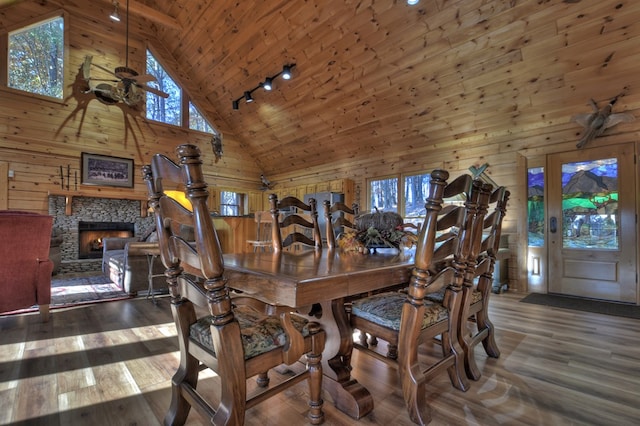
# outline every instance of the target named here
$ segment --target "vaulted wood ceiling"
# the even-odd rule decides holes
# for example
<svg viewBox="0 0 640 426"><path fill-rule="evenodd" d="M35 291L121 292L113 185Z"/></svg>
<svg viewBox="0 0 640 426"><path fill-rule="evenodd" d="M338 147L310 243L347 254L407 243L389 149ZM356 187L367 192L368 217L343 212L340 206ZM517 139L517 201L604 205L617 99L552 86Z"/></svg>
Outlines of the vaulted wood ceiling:
<svg viewBox="0 0 640 426"><path fill-rule="evenodd" d="M136 32L144 34L163 54L172 57L178 76L196 103L223 132L233 134L269 176L286 167L299 170L337 161L348 162L372 155L378 158L405 158L433 146L476 146L496 140L518 139L546 127L582 130L569 120L572 114L589 111L589 97L601 101L614 96L638 74L629 74L629 60L640 51L639 30L640 2L628 0L423 0L411 7L403 0L276 0L254 1L222 0L129 0ZM289 63L296 63L292 81L277 81L273 92L254 91L255 103L240 102L239 110L232 110L232 101ZM104 22L112 1L58 0L70 12L95 16L96 22ZM620 100L621 109L639 107L640 98L632 96ZM618 77L602 83L604 73ZM120 1L123 12L127 0Z"/></svg>

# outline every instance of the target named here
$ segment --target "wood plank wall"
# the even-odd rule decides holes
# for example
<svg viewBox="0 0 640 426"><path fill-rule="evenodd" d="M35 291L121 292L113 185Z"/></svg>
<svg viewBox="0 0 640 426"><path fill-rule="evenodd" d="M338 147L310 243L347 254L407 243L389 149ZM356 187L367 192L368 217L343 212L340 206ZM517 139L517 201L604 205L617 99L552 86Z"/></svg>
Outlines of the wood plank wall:
<svg viewBox="0 0 640 426"><path fill-rule="evenodd" d="M278 185L293 186L345 178L354 180L356 201L366 205L366 178L422 172L444 167L454 176L468 171L469 167L489 163L488 175L495 181L513 190L503 230L515 236L526 215L524 181L525 158L573 150L582 129L568 119L576 113L591 112L587 101L593 97L602 103L628 85L631 91L616 104L616 111L627 111L639 117L640 101L640 63L637 59L640 3L634 1L579 1L583 13L578 15L575 10L556 16L566 2L435 1L427 2L443 12L429 16L429 28L434 28L425 53L420 45L411 47L427 60L448 63L452 73L435 76L416 89L433 100L430 124L424 124L416 114L402 116L381 107L365 116L389 117L370 122L369 128L350 126L346 119L358 119L364 112L357 86L375 83L354 73L352 88L351 105L341 105L339 111L354 110L356 115L331 122L315 114L310 105L297 111L302 115L309 109L301 135L290 136L301 129L297 128L282 136L293 142L279 150L271 137L258 137L253 147L271 158L257 159L277 165L290 149L315 151L317 145L326 152L326 164L315 164L301 171L277 171L266 176ZM14 179L0 178L8 183L7 208L46 212L48 191L60 191L59 166L70 167L71 178L80 172L81 151L134 159L136 169L158 151L172 156L175 145L187 142L198 144L207 156L205 166L208 181L217 187L253 190L259 188L261 170L242 143L214 111L217 98L223 99L223 88L209 88L209 96L197 99L224 134L224 157L215 165L207 135L147 121L126 109L101 104L90 95L73 94L69 86L64 102L56 102L0 88L0 158L15 175ZM72 86L85 55L92 54L95 62L110 68L124 64L124 35L114 27L75 15L69 17L69 65L66 78ZM144 50L148 44L175 72L195 99L200 89L190 69L178 67L171 51L153 39L134 16L130 41L130 66L144 70ZM21 24L57 10L54 2L24 1L0 10L0 35ZM618 125L596 142L600 145L637 141L640 120ZM84 192L145 196L144 185L136 174L134 190L81 186ZM237 126L251 134L271 130L251 116ZM215 46L203 39L211 22L203 18L191 34L211 50ZM389 141L386 149L373 151L366 141L373 130ZM497 126L495 114L488 114L482 106L497 103L508 124ZM355 71L365 69L371 51L349 57ZM469 4L463 17L475 22L460 21L448 14L457 10L447 4ZM623 5L625 13L611 22L603 18L614 3ZM509 14L497 15L495 8L516 7L520 20L508 22ZM325 28L327 42L339 36L340 17L333 17L335 26ZM325 103L332 101L330 85L311 94ZM353 145L332 142L334 134L347 135ZM240 76L228 75L229 87L242 86ZM310 56L333 55L333 51L302 50ZM401 42L403 31L394 32L393 48ZM476 25L486 15L499 16L484 25ZM109 2L99 2L100 13L108 14ZM378 96L398 96L391 87ZM522 236L517 241L519 257L525 243ZM314 17L298 15L288 19L306 21ZM422 143L403 135L420 134ZM172 31L171 25L157 30L159 34ZM184 61L197 54L184 50ZM400 50L377 53L396 54L403 61ZM82 6L69 1L69 11ZM231 49L229 61L241 54ZM310 92L312 86L299 86L300 91ZM189 12L176 2L172 7ZM176 20L189 22L176 13ZM449 43L437 42L436 35ZM571 53L562 49L573 45Z"/></svg>
<svg viewBox="0 0 640 426"><path fill-rule="evenodd" d="M240 191L259 190L261 171L251 157L247 156L233 135L224 131L224 156L216 164L208 134L150 121L143 117L144 113L121 104L109 106L102 104L91 94L79 93L79 70L86 54L93 54L94 62L111 69L124 64L125 35L117 33L113 28L106 29L82 17L67 15L69 43L67 47L69 56L65 77L68 84L63 101L51 100L0 87L0 157L3 163L1 181L8 186L6 208L47 213L49 192L64 193L67 189L67 168L70 176L69 194L80 190L83 194L98 196L102 194L138 199L146 196L146 188L141 177L141 165L149 163L152 154L162 153L175 159L174 149L178 144L191 143L198 145L203 152L207 179L212 186ZM134 189L128 189L81 185L81 156L82 152L134 159ZM0 15L0 35L59 10L48 2L29 2L5 9ZM145 69L145 41L130 34L130 67L140 71ZM0 68L6 69L6 52L0 60ZM8 179L8 170L13 171L15 177ZM63 167L64 187L59 173Z"/></svg>

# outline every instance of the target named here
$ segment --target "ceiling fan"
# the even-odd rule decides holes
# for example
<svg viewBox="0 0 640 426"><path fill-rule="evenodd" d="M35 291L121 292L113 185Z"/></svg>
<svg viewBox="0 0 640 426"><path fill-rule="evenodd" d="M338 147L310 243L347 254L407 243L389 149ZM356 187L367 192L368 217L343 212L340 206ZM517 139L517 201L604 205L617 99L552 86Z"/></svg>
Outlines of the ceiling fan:
<svg viewBox="0 0 640 426"><path fill-rule="evenodd" d="M94 93L99 101L108 105L111 105L121 101L130 106L135 106L144 100L144 91L149 92L167 99L169 94L146 84L157 80L155 76L148 74L141 75L136 71L128 66L129 40L129 1L127 0L126 11L126 43L125 66L117 67L113 71L105 67L92 63L92 56L86 55L82 68L83 77L89 85L89 91ZM96 78L91 76L91 70L92 66L104 72L108 73L112 77L106 78ZM94 85L90 82L103 82Z"/></svg>

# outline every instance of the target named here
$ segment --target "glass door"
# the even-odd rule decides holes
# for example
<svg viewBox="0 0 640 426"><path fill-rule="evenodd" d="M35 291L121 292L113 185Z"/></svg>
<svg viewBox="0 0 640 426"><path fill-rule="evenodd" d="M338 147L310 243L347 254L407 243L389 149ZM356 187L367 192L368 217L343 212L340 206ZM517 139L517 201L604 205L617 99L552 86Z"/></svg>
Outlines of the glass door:
<svg viewBox="0 0 640 426"><path fill-rule="evenodd" d="M551 155L548 158L548 215L546 219L548 248L549 292L614 301L637 303L636 264L636 246L634 149L632 143Z"/></svg>

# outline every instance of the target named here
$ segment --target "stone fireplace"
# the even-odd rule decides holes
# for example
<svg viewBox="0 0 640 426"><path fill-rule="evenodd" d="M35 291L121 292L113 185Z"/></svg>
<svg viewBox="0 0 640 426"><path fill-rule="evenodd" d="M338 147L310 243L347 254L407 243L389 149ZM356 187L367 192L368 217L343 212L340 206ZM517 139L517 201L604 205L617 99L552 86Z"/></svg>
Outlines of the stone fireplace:
<svg viewBox="0 0 640 426"><path fill-rule="evenodd" d="M116 199L81 196L74 196L70 198L71 208L68 207L67 196L61 195L49 195L49 214L54 217L53 229L55 234L62 236L62 242L60 246L61 258L60 273L96 271L101 271L102 248L93 247L91 256L87 257L80 254L80 247L82 243L80 237L80 222L99 223L111 228L114 223L118 225L123 223L127 224L126 234L121 234L122 230L107 230L107 236L115 236L111 233L118 232L118 236L129 236L142 237L152 230L154 226L153 214L146 217L141 217L141 203L147 203L139 200ZM95 240L96 236L90 239Z"/></svg>

